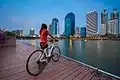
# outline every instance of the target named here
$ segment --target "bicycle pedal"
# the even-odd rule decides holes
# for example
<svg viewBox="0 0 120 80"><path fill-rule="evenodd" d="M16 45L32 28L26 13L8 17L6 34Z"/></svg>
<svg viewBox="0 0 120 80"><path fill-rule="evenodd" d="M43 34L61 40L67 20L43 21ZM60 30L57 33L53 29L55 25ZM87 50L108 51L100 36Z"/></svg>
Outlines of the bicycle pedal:
<svg viewBox="0 0 120 80"><path fill-rule="evenodd" d="M48 62L50 62L51 58L48 58Z"/></svg>
<svg viewBox="0 0 120 80"><path fill-rule="evenodd" d="M51 57L54 57L54 55L51 55Z"/></svg>

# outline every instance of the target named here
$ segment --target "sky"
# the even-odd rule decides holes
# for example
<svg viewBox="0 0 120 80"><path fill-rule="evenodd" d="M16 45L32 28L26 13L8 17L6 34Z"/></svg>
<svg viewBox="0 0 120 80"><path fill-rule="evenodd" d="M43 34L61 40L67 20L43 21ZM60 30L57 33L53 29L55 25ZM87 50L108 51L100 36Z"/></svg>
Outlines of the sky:
<svg viewBox="0 0 120 80"><path fill-rule="evenodd" d="M0 0L0 28L4 28L9 30L22 29L24 30L24 34L29 34L29 30L33 27L38 35L38 32L42 23L46 23L48 25L50 24L53 18L55 18L59 19L60 33L63 33L64 31L64 20L67 13L72 12L75 14L75 26L82 27L86 27L86 13L92 10L96 10L98 13L98 32L100 32L100 14L103 10L105 7L109 13L113 11L114 8L117 8L119 12L120 10L120 4L119 6L120 1L118 0Z"/></svg>

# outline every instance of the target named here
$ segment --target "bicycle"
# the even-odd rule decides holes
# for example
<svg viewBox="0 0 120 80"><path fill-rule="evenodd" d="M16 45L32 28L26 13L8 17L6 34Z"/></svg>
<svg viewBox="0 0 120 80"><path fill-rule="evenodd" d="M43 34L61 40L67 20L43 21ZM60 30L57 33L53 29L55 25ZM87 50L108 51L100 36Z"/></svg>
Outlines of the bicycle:
<svg viewBox="0 0 120 80"><path fill-rule="evenodd" d="M43 72L45 65L44 67L44 63L49 63L51 59L55 62L59 61L60 55L61 55L60 48L52 43L57 42L55 41L51 41L51 43L52 44L48 45L48 47L43 50L43 49L36 50L32 52L29 56L27 60L26 67L27 72L31 75L34 76L36 76L40 74L41 72L42 74L42 70ZM34 60L33 54L34 55L36 55L37 53L37 56L35 58L35 62L33 62ZM30 59L33 59L32 62L33 63L30 63ZM55 51L56 48L57 50L57 52L53 52ZM32 70L35 69L36 68L36 70ZM34 67L31 66L36 66ZM30 66L31 68L29 69Z"/></svg>

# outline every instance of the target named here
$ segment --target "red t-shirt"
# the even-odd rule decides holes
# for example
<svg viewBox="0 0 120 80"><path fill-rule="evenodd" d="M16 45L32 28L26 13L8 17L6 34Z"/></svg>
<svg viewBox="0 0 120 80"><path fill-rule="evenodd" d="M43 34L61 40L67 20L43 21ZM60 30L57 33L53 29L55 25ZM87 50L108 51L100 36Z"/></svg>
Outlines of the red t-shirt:
<svg viewBox="0 0 120 80"><path fill-rule="evenodd" d="M40 42L47 44L48 40L47 42L48 30L47 29L43 29L40 35L41 39L40 37Z"/></svg>

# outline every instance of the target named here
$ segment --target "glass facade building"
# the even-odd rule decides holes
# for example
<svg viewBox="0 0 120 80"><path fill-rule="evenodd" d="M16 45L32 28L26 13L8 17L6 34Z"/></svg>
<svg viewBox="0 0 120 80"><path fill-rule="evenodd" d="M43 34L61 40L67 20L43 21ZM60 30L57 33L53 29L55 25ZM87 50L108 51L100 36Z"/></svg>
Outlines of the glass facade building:
<svg viewBox="0 0 120 80"><path fill-rule="evenodd" d="M82 37L86 37L86 27L82 27L80 30L80 36Z"/></svg>
<svg viewBox="0 0 120 80"><path fill-rule="evenodd" d="M57 18L53 18L55 19L52 19L52 24L51 22L50 30L51 34L56 35L57 35L59 31L58 32L59 26L59 22Z"/></svg>
<svg viewBox="0 0 120 80"><path fill-rule="evenodd" d="M72 13L68 13L65 18L65 31L64 32L66 37L70 37L72 34L72 37L75 33L75 17L74 13L70 12Z"/></svg>

